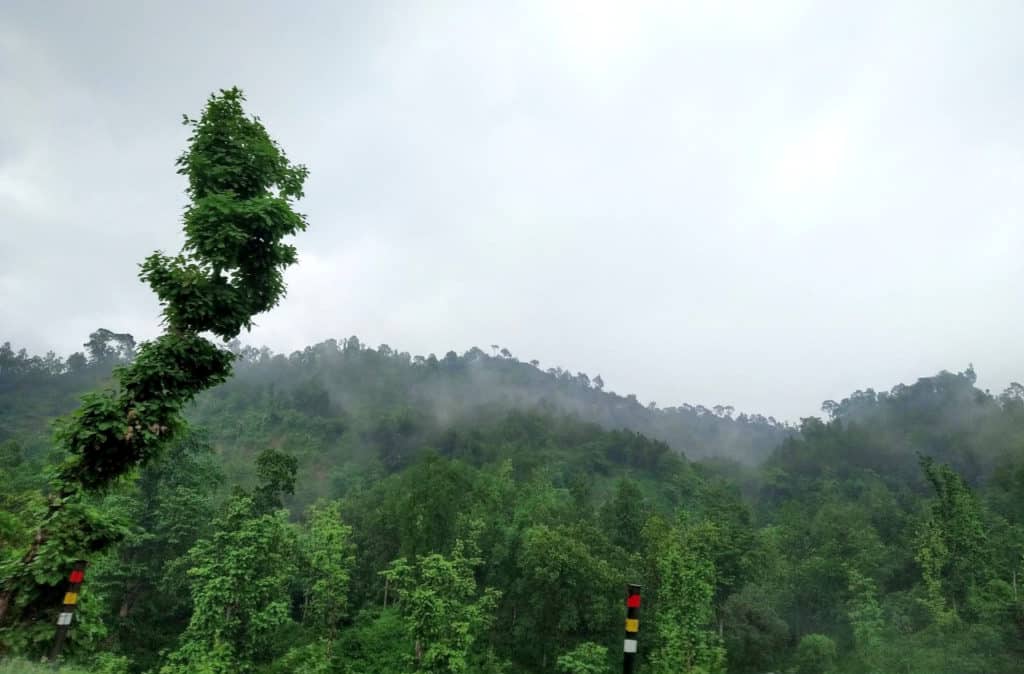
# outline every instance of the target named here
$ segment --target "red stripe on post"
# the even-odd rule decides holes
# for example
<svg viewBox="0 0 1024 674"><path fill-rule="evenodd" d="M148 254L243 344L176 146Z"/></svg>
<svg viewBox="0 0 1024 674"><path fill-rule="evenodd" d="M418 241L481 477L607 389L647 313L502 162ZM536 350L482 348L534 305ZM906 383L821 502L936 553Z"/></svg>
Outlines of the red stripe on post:
<svg viewBox="0 0 1024 674"><path fill-rule="evenodd" d="M639 594L637 594L628 596L627 601L627 608L639 608L641 603L641 598Z"/></svg>
<svg viewBox="0 0 1024 674"><path fill-rule="evenodd" d="M69 583L79 583L83 582L84 576L84 572L81 570L73 570L69 577Z"/></svg>

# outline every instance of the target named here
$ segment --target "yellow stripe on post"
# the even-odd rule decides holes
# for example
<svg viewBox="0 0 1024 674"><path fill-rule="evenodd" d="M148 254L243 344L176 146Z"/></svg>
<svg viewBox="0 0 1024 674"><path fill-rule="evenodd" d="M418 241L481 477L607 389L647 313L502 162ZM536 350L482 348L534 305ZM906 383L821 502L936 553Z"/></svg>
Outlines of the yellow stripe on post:
<svg viewBox="0 0 1024 674"><path fill-rule="evenodd" d="M639 628L639 619L629 619L627 618L625 622L625 631L631 633L637 633Z"/></svg>
<svg viewBox="0 0 1024 674"><path fill-rule="evenodd" d="M63 605L74 605L77 603L78 595L76 592L67 592L64 597Z"/></svg>

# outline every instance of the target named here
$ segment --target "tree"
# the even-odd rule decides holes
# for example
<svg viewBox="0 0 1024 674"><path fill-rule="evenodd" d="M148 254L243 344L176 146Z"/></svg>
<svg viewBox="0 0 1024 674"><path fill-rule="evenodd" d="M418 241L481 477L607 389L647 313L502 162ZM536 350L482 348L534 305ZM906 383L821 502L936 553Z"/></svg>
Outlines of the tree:
<svg viewBox="0 0 1024 674"><path fill-rule="evenodd" d="M124 498L134 523L132 530L109 555L91 566L89 586L102 585L111 598L110 611L116 616L109 646L132 655L137 665L148 667L158 663L149 654L172 646L174 639L188 624L192 608L184 578L182 558L200 538L210 533L210 525L217 515L212 493L223 483L223 473L214 461L213 450L203 433L192 431L180 437L161 457L144 468L137 482Z"/></svg>
<svg viewBox="0 0 1024 674"><path fill-rule="evenodd" d="M608 648L591 642L585 642L580 644L566 654L559 656L556 663L559 671L565 674L605 674L608 670Z"/></svg>
<svg viewBox="0 0 1024 674"><path fill-rule="evenodd" d="M101 365L109 363L127 363L135 356L136 344L134 337L130 334L124 333L115 333L105 328L101 328L89 335L89 341L84 344L89 355L89 362L94 365Z"/></svg>
<svg viewBox="0 0 1024 674"><path fill-rule="evenodd" d="M617 481L613 496L601 509L601 520L610 542L627 550L634 549L639 534L650 513L641 491L635 481L627 478L622 478Z"/></svg>
<svg viewBox="0 0 1024 674"><path fill-rule="evenodd" d="M176 651L171 654L161 674L184 674L208 669L213 672L250 672L260 663L269 661L274 655L275 635L290 622L290 585L296 570L297 540L284 511L257 515L256 504L249 496L239 495L229 500L210 537L200 541L187 553L188 573L194 612Z"/></svg>
<svg viewBox="0 0 1024 674"><path fill-rule="evenodd" d="M658 563L660 582L657 598L655 620L660 646L651 656L651 671L660 674L715 674L724 672L725 652L719 636L711 627L713 616L712 602L715 590L715 568L712 559L711 543L718 535L714 526L707 522L692 524L683 519L676 526L660 553Z"/></svg>
<svg viewBox="0 0 1024 674"><path fill-rule="evenodd" d="M748 585L739 592L728 597L721 609L721 620L730 673L774 671L789 640L789 630L787 625L776 613L767 592L756 586Z"/></svg>
<svg viewBox="0 0 1024 674"><path fill-rule="evenodd" d="M185 245L181 254L171 258L157 251L142 263L140 276L158 295L169 331L155 340L141 344L134 362L117 372L118 388L85 396L81 407L61 429L57 438L71 455L60 470L64 483L100 490L135 466L153 457L170 437L184 426L179 410L199 392L226 379L233 355L199 335L207 331L227 341L252 324L252 317L275 306L284 292L283 269L296 261L295 249L281 240L306 228L305 218L292 210L292 200L301 198L307 169L291 164L257 119L244 115L242 92L236 88L211 96L201 118L184 120L192 129L188 148L177 161L178 173L187 177L190 202L184 214Z"/></svg>
<svg viewBox="0 0 1024 674"><path fill-rule="evenodd" d="M272 448L268 448L260 452L256 459L258 484L253 495L255 511L262 513L268 513L283 508L283 496L294 494L298 463L297 459L293 456Z"/></svg>
<svg viewBox="0 0 1024 674"><path fill-rule="evenodd" d="M302 552L307 566L308 584L305 593L303 622L316 627L319 633L324 635L326 643L326 654L329 659L339 628L348 611L348 589L355 561L355 548L351 540L352 530L341 519L340 505L336 502L318 503L309 509L307 530L301 540Z"/></svg>
<svg viewBox="0 0 1024 674"><path fill-rule="evenodd" d="M836 646L834 641L827 636L819 634L808 634L801 638L796 652L796 674L831 674L834 670L834 665L836 657Z"/></svg>
<svg viewBox="0 0 1024 674"><path fill-rule="evenodd" d="M574 642L600 639L622 620L620 594L624 580L608 560L591 546L593 536L584 527L554 526L540 524L527 528L521 535L515 595L510 597L516 607L518 617L514 626L516 636L533 644L530 659L534 664L534 671L550 671L550 664Z"/></svg>
<svg viewBox="0 0 1024 674"><path fill-rule="evenodd" d="M850 598L848 602L847 614L854 636L855 651L869 674L883 674L879 659L883 640L885 621L882 609L877 600L877 590L873 581L851 567L848 571Z"/></svg>
<svg viewBox="0 0 1024 674"><path fill-rule="evenodd" d="M80 352L74 352L67 359L66 364L68 372L75 374L84 370L87 365L87 360L84 354Z"/></svg>
<svg viewBox="0 0 1024 674"><path fill-rule="evenodd" d="M922 572L928 606L937 622L944 623L953 620L966 607L970 593L990 578L990 554L980 506L961 477L947 465L936 465L930 458L921 458L921 465L936 494L928 513L918 532L916 557Z"/></svg>
<svg viewBox="0 0 1024 674"><path fill-rule="evenodd" d="M306 228L306 219L292 209L292 202L302 197L307 168L291 163L257 118L247 117L242 106L244 95L236 87L211 96L200 119L183 119L192 131L187 150L177 159L178 173L187 177L190 202L184 213L185 244L182 253L172 257L156 252L143 261L139 277L150 285L160 300L168 332L140 346L134 360L115 371L116 386L83 395L81 407L59 425L55 439L67 458L59 466L55 480L55 496L40 523L38 533L18 564L0 569L0 624L6 622L11 607L31 614L60 581L67 567L39 569L41 550L57 529L79 529L90 524L68 519L84 510L70 506L83 498L82 491L102 491L140 465L149 461L185 426L182 410L198 393L227 379L234 355L201 335L207 332L228 341L250 326L255 315L274 308L284 293L283 269L297 261L295 249L282 240ZM111 530L93 539L91 548L79 544L62 551L61 558L88 558L118 538Z"/></svg>
<svg viewBox="0 0 1024 674"><path fill-rule="evenodd" d="M483 562L468 550L464 541L458 540L449 558L436 553L417 557L415 565L410 565L404 557L394 561L383 574L398 591L400 612L407 619L414 644L412 663L415 671L433 674L459 674L469 671L471 650L483 632L493 621L493 612L501 593L488 587L479 595L473 570Z"/></svg>

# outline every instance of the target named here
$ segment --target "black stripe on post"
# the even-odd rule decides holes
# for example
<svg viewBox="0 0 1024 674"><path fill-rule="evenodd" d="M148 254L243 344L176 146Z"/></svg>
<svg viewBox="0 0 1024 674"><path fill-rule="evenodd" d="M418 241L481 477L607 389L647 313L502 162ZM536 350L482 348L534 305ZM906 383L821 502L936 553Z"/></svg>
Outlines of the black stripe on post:
<svg viewBox="0 0 1024 674"><path fill-rule="evenodd" d="M624 674L631 674L635 671L638 651L639 613L641 596L640 595L641 586L637 584L628 584L626 591L626 608L625 635L623 651Z"/></svg>
<svg viewBox="0 0 1024 674"><path fill-rule="evenodd" d="M49 661L57 661L62 652L78 601L86 565L85 561L80 560L75 563L69 576L67 590L64 596L60 613L58 614L56 631L53 645L49 657Z"/></svg>

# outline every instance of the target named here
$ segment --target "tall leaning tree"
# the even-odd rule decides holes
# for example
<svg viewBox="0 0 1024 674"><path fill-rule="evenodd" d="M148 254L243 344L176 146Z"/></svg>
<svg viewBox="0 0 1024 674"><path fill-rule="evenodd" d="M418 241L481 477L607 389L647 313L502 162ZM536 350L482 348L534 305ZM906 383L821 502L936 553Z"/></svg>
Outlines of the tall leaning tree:
<svg viewBox="0 0 1024 674"><path fill-rule="evenodd" d="M231 374L233 354L204 334L228 341L252 326L253 317L274 307L285 293L283 270L297 261L296 249L283 240L307 228L306 218L292 208L301 197L308 172L304 165L292 164L258 119L244 112L242 91L234 88L211 95L199 119L183 118L191 130L186 151L177 160L178 173L187 178L189 203L184 213L185 242L180 254L169 256L157 251L142 262L140 276L156 293L161 303L165 333L141 345L133 362L117 369L111 387L83 395L79 409L56 425L55 441L66 457L53 471L51 498L25 554L0 568L0 628L35 622L58 607L69 565L76 559L88 559L117 540L118 530L94 505L96 496L156 456L184 427L183 407L202 391L223 382Z"/></svg>

